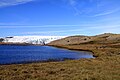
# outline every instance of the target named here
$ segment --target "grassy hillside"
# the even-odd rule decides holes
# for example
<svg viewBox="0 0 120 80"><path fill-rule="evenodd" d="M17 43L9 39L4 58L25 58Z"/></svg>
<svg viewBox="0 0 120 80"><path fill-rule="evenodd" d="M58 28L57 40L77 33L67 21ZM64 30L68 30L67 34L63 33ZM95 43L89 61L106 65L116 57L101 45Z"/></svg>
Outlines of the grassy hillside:
<svg viewBox="0 0 120 80"><path fill-rule="evenodd" d="M54 41L48 44L51 45L80 45L82 42L83 44L88 43L88 44L91 43L101 44L110 43L120 43L120 34L113 34L107 33L103 34L94 36L72 36L58 40Z"/></svg>
<svg viewBox="0 0 120 80"><path fill-rule="evenodd" d="M94 36L73 36L69 37L59 40L54 41L48 44L48 45L53 46L64 48L76 50L88 50L93 52L94 54L94 56L100 56L98 57L106 55L108 56L109 55L115 55L120 54L120 34L114 34L107 33L103 34Z"/></svg>
<svg viewBox="0 0 120 80"><path fill-rule="evenodd" d="M48 44L48 45L53 46L69 49L79 50L83 50L92 51L95 57L97 58L91 59L87 59L73 60L69 60L62 62L54 62L40 63L24 64L4 65L0 65L0 80L120 80L120 34L100 34L102 35L92 36L73 36L65 38L60 40L54 41Z"/></svg>

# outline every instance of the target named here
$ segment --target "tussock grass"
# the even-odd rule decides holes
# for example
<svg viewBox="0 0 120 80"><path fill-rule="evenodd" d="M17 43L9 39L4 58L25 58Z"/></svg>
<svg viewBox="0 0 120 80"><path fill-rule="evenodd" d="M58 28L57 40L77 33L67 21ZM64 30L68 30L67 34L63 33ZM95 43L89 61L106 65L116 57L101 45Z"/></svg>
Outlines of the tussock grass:
<svg viewBox="0 0 120 80"><path fill-rule="evenodd" d="M120 78L120 55L115 55L117 56L110 56L102 58L88 59L74 60L61 62L57 62L39 63L26 64L10 65L6 65L0 66L0 79L3 80L119 80Z"/></svg>
<svg viewBox="0 0 120 80"><path fill-rule="evenodd" d="M71 42L75 37L71 38L73 39L71 40L70 37L67 39L63 39L62 42L64 45L61 45L59 39L58 42L60 44L57 44L57 41L50 44L48 45L63 48L75 50L83 50L92 51L94 56L96 56L96 58L90 59L71 60L67 60L62 62L54 62L40 63L22 64L3 65L0 65L0 80L120 80L120 43L118 39L120 37L118 37L114 39L110 37L111 35L111 34L107 35L106 33L104 37L104 35L97 36L93 39L90 37L89 38L90 40L91 38L93 42L91 42L88 40L89 41L84 43L80 43L80 41L77 45L75 41L75 44ZM107 42L105 41L107 37L111 39ZM78 38L80 36L77 36L77 40L81 40L81 39ZM82 41L84 42L83 39L86 40L82 36ZM65 45L64 43L68 39L69 39ZM116 36L117 35L113 35L112 33L112 36ZM117 41L114 40L117 39ZM102 42L99 42L100 41ZM68 44L69 43L71 44Z"/></svg>

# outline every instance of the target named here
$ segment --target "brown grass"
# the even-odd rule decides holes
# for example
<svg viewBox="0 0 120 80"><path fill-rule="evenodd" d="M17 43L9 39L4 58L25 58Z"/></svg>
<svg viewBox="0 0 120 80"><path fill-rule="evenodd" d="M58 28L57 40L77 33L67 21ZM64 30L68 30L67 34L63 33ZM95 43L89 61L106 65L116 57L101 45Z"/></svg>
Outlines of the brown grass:
<svg viewBox="0 0 120 80"><path fill-rule="evenodd" d="M10 65L1 65L0 68L0 80L120 80L120 44L119 40L115 41L110 40L107 42L104 40L109 37L103 37L105 36L101 35L94 39L94 40L92 39L93 42L90 41L82 43L75 44L57 45L57 42L48 45L56 46L62 48L64 48L76 50L83 50L92 51L95 57L97 58L91 59L71 60L67 60L62 62L57 62L39 63L24 64L20 64L14 65L16 64ZM70 42L67 43L72 43L70 39L69 37L69 39ZM101 40L101 42L97 42L100 40ZM98 37L102 37L102 39L100 38ZM114 40L113 37L112 39ZM66 41L61 41L64 42ZM110 36L109 38L111 38ZM66 38L65 40L67 40Z"/></svg>
<svg viewBox="0 0 120 80"><path fill-rule="evenodd" d="M39 63L26 64L10 65L4 65L0 66L0 79L3 80L119 80L120 78L120 56L118 55L114 56L111 56L102 58L90 59L73 60L69 61L59 62Z"/></svg>

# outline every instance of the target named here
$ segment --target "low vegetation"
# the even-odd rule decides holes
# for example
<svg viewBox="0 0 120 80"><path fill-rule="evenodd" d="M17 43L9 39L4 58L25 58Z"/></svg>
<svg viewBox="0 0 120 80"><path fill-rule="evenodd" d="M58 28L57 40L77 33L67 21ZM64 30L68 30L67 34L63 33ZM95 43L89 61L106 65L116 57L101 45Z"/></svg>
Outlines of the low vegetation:
<svg viewBox="0 0 120 80"><path fill-rule="evenodd" d="M0 38L0 42L3 42L5 40L2 38Z"/></svg>
<svg viewBox="0 0 120 80"><path fill-rule="evenodd" d="M3 80L120 80L120 34L101 34L103 35L91 36L73 36L65 38L60 40L54 41L48 44L50 46L54 46L62 48L70 49L75 50L85 50L93 52L93 55L96 57L92 59L68 60L61 62L50 62L40 63L22 64L4 65L0 65L0 79Z"/></svg>

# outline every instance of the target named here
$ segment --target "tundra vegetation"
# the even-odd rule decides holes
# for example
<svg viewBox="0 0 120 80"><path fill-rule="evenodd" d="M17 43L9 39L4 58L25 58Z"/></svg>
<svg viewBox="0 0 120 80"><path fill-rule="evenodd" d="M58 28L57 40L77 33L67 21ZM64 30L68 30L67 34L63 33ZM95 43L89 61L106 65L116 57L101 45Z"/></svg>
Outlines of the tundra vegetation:
<svg viewBox="0 0 120 80"><path fill-rule="evenodd" d="M0 38L0 42L3 42L5 40L2 38Z"/></svg>
<svg viewBox="0 0 120 80"><path fill-rule="evenodd" d="M62 62L51 62L39 63L21 64L4 65L0 65L0 80L120 80L120 34L116 34L106 33L108 34L104 34L93 36L72 36L68 37L58 40L52 42L46 45L52 46L74 50L80 50L91 51L95 57L96 58L90 59L71 60L67 60Z"/></svg>

